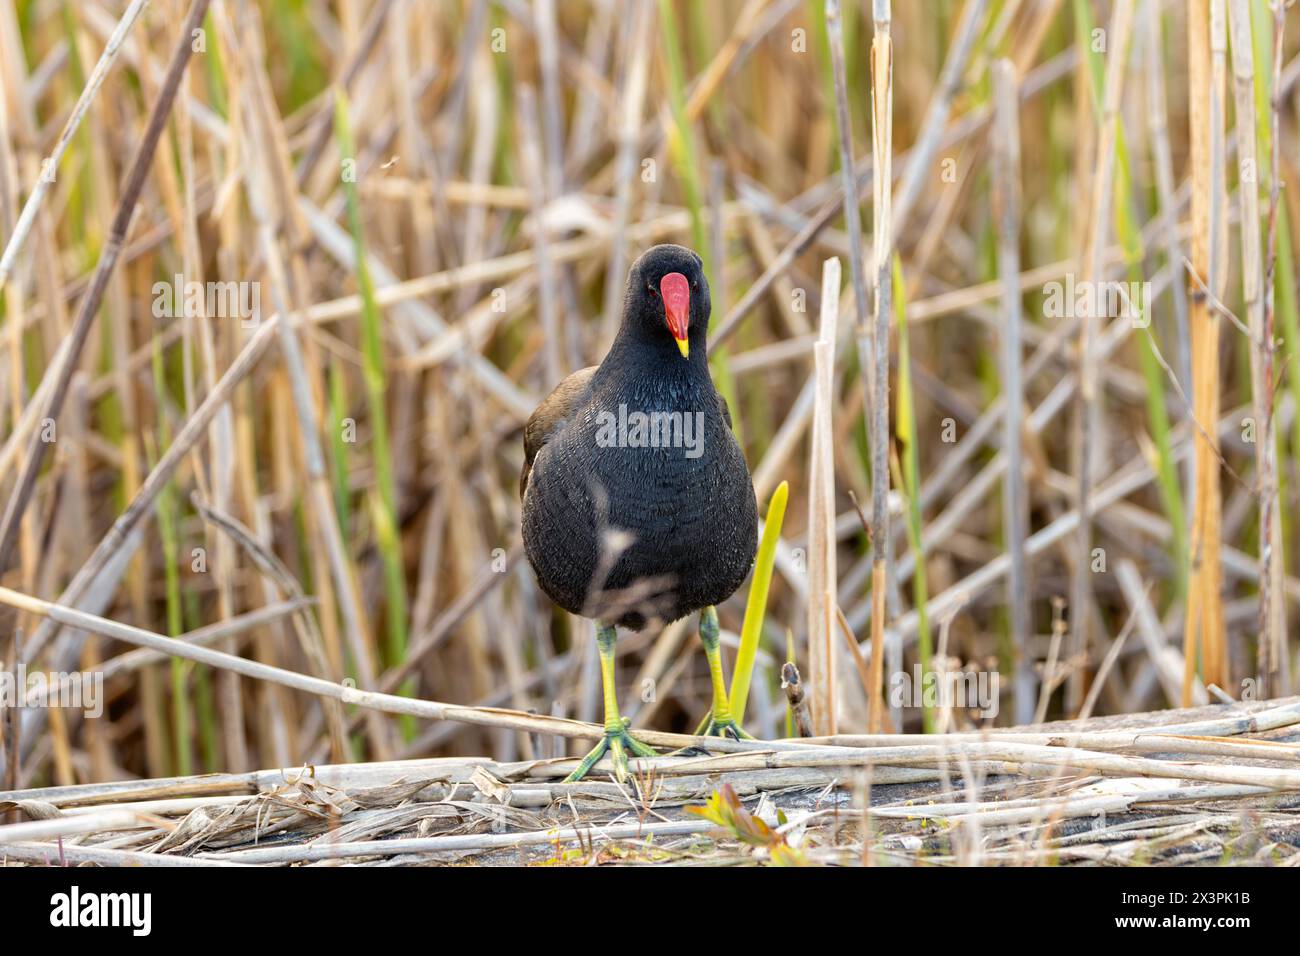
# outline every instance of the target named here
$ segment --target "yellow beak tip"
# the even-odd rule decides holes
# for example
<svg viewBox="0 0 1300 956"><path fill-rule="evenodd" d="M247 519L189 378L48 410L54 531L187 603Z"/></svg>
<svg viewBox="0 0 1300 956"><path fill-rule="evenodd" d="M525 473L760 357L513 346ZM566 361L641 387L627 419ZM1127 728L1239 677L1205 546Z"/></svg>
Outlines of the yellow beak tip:
<svg viewBox="0 0 1300 956"><path fill-rule="evenodd" d="M689 341L686 339L677 339L675 340L683 358L689 358Z"/></svg>

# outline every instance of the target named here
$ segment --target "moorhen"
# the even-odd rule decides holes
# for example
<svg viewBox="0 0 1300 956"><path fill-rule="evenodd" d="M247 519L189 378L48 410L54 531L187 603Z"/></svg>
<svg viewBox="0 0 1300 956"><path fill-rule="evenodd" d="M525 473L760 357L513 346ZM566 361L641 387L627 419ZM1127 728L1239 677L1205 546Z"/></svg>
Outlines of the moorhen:
<svg viewBox="0 0 1300 956"><path fill-rule="evenodd" d="M645 252L629 270L620 330L602 364L569 374L532 414L524 430L525 459L520 479L524 548L542 589L564 610L596 620L605 710L604 737L567 779L580 780L607 751L620 781L628 774L627 754L655 757L656 751L629 735L616 698L614 656L617 625L636 631L652 622L667 623L701 610L700 636L707 655L714 699L700 733L748 738L731 714L721 665L716 605L732 595L750 572L757 546L757 506L744 455L732 432L729 409L709 376L706 339L711 304L700 256L679 245L658 245Z"/></svg>

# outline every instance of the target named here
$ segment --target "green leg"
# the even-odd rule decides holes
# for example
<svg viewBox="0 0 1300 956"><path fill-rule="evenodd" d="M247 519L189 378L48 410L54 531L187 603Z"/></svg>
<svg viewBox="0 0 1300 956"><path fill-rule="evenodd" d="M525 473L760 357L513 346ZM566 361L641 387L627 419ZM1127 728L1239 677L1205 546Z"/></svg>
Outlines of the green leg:
<svg viewBox="0 0 1300 956"><path fill-rule="evenodd" d="M700 618L700 637L706 653L711 678L713 702L710 713L701 723L696 732L696 736L719 736L737 739L753 739L736 721L732 714L721 662L719 628L716 609L710 606L702 610Z"/></svg>
<svg viewBox="0 0 1300 956"><path fill-rule="evenodd" d="M607 751L610 755L617 780L621 783L629 776L628 753L638 757L654 757L659 755L654 749L632 737L627 731L627 723L618 710L615 682L615 656L616 630L614 626L597 623L597 642L599 648L605 709L604 735L600 742L585 756L578 766L563 782L570 783L580 781Z"/></svg>

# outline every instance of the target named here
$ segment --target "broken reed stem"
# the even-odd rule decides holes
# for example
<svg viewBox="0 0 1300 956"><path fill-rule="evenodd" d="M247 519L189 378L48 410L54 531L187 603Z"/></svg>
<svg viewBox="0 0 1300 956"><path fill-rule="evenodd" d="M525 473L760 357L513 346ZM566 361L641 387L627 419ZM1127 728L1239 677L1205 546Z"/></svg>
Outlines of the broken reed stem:
<svg viewBox="0 0 1300 956"><path fill-rule="evenodd" d="M1003 544L1010 558L1007 591L1014 674L1015 722L1026 723L1032 721L1037 696L1029 640L1030 635L1029 592L1024 544L1028 525L1028 503L1025 490L1022 453L1023 384L1021 346L1022 300L1019 284L1020 180L1019 106L1016 69L1011 59L997 60L992 67L994 111L993 146L993 210L998 236L998 271L1003 284L1002 307L1002 388L1004 403L1002 450L1007 457L1007 468L1003 483Z"/></svg>
<svg viewBox="0 0 1300 956"><path fill-rule="evenodd" d="M1200 287L1196 277L1205 275L1209 289L1214 288L1210 270L1214 240L1216 189L1212 152L1216 136L1211 126L1218 115L1211 105L1213 95L1210 72L1210 0L1188 0L1188 79L1192 230L1190 248L1194 276L1189 276L1189 322L1192 339L1193 417L1198 423L1219 421L1219 314L1210 307L1207 290ZM1221 636L1224 628L1221 592L1220 535L1221 513L1219 455L1211 435L1198 428L1194 436L1194 486L1188 598L1184 622L1182 705L1188 707L1199 658L1204 682L1223 685L1225 666Z"/></svg>
<svg viewBox="0 0 1300 956"><path fill-rule="evenodd" d="M1256 119L1254 100L1255 74L1248 0L1228 0L1228 26L1230 31L1237 128L1239 227L1241 250L1243 296L1249 333L1253 415L1255 420L1255 451L1259 546L1258 674L1260 696L1269 697L1277 683L1277 655L1285 619L1283 588L1282 535L1276 464L1277 435L1273 410L1273 329L1266 327L1261 258Z"/></svg>
<svg viewBox="0 0 1300 956"><path fill-rule="evenodd" d="M874 33L870 53L871 77L873 168L873 292L874 321L873 325L874 373L870 434L873 505L872 512L872 535L871 698L868 724L871 732L879 732L883 722L883 672L888 574L889 518L889 318L891 311L892 220L891 215L892 172L892 48L889 0L875 0L873 7Z"/></svg>
<svg viewBox="0 0 1300 956"><path fill-rule="evenodd" d="M192 34L201 24L211 0L195 0L181 29L156 101L124 181L115 214L89 287L85 293L57 367L49 371L55 382L40 418L56 420L61 411L83 348L122 250L130 224L183 75L193 50ZM36 481L50 443L44 440L41 428L32 432L20 472L0 523L0 573L12 553L19 526L35 487Z"/></svg>
<svg viewBox="0 0 1300 956"><path fill-rule="evenodd" d="M781 688L787 697L787 734L793 733L800 738L808 738L813 736L805 687L797 668L793 661L788 661L782 666L781 677ZM787 642L790 652L789 656L793 657L793 639L787 630Z"/></svg>

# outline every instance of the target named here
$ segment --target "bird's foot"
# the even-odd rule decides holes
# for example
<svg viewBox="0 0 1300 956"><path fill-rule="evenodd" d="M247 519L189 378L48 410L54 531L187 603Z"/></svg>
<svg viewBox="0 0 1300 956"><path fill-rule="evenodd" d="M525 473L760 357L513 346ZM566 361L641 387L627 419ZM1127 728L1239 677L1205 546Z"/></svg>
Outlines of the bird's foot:
<svg viewBox="0 0 1300 956"><path fill-rule="evenodd" d="M731 715L718 716L711 710L696 727L693 737L716 737L737 740L755 740ZM666 756L683 757L710 756L709 751L701 746L690 745L671 752Z"/></svg>
<svg viewBox="0 0 1300 956"><path fill-rule="evenodd" d="M718 715L711 710L697 730L696 736L713 736L738 740L754 740L755 738L743 729L737 721L729 714Z"/></svg>
<svg viewBox="0 0 1300 956"><path fill-rule="evenodd" d="M605 754L609 754L617 781L621 783L631 775L628 759L629 753L636 757L647 758L659 756L658 752L648 745L636 739L626 729L628 721L624 719L622 727L615 729L607 728L604 735L594 748L584 757L577 767L563 782L572 783L580 781Z"/></svg>

